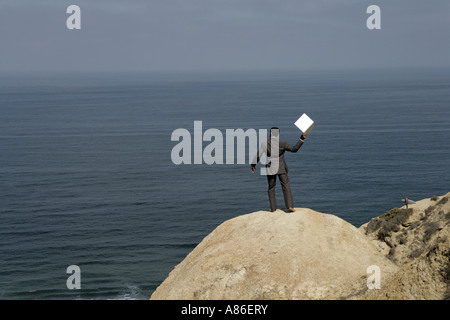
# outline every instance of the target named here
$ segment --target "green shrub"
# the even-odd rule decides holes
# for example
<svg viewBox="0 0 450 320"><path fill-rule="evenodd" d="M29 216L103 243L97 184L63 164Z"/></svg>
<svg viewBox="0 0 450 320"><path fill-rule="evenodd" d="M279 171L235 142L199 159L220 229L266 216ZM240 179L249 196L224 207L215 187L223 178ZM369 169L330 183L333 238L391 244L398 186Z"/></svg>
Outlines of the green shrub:
<svg viewBox="0 0 450 320"><path fill-rule="evenodd" d="M378 217L373 219L368 223L366 231L368 233L374 232L378 230L377 237L379 240L384 241L390 236L392 232L396 232L399 231L399 225L405 223L413 212L413 208L405 209L393 208L382 215Z"/></svg>
<svg viewBox="0 0 450 320"><path fill-rule="evenodd" d="M437 201L438 197L439 196L434 196L430 198L432 199L430 200L434 201Z"/></svg>
<svg viewBox="0 0 450 320"><path fill-rule="evenodd" d="M397 238L398 243L402 245L406 243L407 241L404 233L403 235L402 235L398 237Z"/></svg>
<svg viewBox="0 0 450 320"><path fill-rule="evenodd" d="M425 212L428 216L435 208L435 206L431 206L429 207L425 210Z"/></svg>
<svg viewBox="0 0 450 320"><path fill-rule="evenodd" d="M425 225L425 232L423 237L423 241L426 242L430 239L435 232L439 230L439 223L435 222L430 222Z"/></svg>
<svg viewBox="0 0 450 320"><path fill-rule="evenodd" d="M412 214L413 210L411 209L401 209L398 213L396 217L396 221L401 224L407 223L406 222L411 214Z"/></svg>
<svg viewBox="0 0 450 320"><path fill-rule="evenodd" d="M386 212L382 215L381 214L380 218L386 221L388 221L395 218L399 212L401 210L398 208L394 208Z"/></svg>
<svg viewBox="0 0 450 320"><path fill-rule="evenodd" d="M437 204L438 205L442 205L448 202L448 198L447 197L443 197Z"/></svg>
<svg viewBox="0 0 450 320"><path fill-rule="evenodd" d="M374 232L379 229L382 222L382 220L378 218L374 218L372 219L371 219L367 226L366 231L366 233L370 233Z"/></svg>
<svg viewBox="0 0 450 320"><path fill-rule="evenodd" d="M396 232L399 231L399 226L393 221L385 221L383 222L382 222L380 230L378 231L377 238L382 241L386 241L386 237L390 236L392 232Z"/></svg>
<svg viewBox="0 0 450 320"><path fill-rule="evenodd" d="M394 208L381 215L380 218L386 221L393 221L397 224L404 223L409 217L413 212L413 208L405 209Z"/></svg>

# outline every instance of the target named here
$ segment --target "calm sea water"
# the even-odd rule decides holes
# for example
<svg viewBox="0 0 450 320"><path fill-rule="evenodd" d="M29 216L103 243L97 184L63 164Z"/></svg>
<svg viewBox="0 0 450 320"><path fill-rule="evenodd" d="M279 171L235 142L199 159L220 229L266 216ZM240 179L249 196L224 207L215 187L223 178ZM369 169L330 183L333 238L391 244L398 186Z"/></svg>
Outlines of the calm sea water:
<svg viewBox="0 0 450 320"><path fill-rule="evenodd" d="M203 129L267 129L273 126L280 126L282 138L294 145L301 133L292 123L305 111L315 122L315 127L298 153L286 155L296 206L334 214L358 226L396 206L405 195L416 200L450 192L450 70L322 72L103 75L14 75L0 77L0 299L147 299L173 268L208 234L223 221L239 215L269 208L266 177L250 173L249 165L173 165L170 152L177 142L171 142L171 133L178 128L186 128L192 133L195 119L203 121ZM66 286L68 265L78 265L81 270L81 290L69 290ZM279 206L284 203L279 185L277 191Z"/></svg>

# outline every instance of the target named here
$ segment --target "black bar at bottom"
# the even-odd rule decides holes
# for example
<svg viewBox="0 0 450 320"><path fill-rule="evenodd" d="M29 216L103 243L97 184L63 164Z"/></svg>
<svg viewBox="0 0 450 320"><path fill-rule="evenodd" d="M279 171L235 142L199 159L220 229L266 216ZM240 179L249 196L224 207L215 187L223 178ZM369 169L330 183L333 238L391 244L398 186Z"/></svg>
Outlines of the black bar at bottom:
<svg viewBox="0 0 450 320"><path fill-rule="evenodd" d="M345 316L365 317L369 316L401 316L404 320L406 316L415 316L418 311L424 308L432 308L427 310L433 310L433 314L441 312L448 312L450 305L450 301L367 301L357 300L351 301L345 300L310 301L302 300L298 301L272 300L207 300L145 301L93 300L0 300L0 307L5 315L10 310L15 317L26 315L38 316L42 314L48 317L54 316L59 319L63 316L82 317L96 315L118 317L122 316L128 318L136 315L148 317L152 319L281 319L295 319L308 318L312 315L316 318L328 317Z"/></svg>

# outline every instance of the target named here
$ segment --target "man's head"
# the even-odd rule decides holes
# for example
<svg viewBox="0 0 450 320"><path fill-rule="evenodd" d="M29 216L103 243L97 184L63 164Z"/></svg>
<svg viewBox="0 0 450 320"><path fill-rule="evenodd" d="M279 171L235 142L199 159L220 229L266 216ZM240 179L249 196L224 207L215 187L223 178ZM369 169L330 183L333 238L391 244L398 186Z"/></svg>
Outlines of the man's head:
<svg viewBox="0 0 450 320"><path fill-rule="evenodd" d="M279 135L279 128L277 127L272 127L270 130L270 132L271 136L278 137Z"/></svg>

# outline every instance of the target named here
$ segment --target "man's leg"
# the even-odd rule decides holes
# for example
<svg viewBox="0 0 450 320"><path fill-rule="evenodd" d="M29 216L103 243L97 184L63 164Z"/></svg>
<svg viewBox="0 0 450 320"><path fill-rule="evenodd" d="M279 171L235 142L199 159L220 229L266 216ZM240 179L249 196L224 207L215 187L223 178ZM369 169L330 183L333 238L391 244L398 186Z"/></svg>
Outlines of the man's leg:
<svg viewBox="0 0 450 320"><path fill-rule="evenodd" d="M268 183L268 194L270 205L271 211L275 211L277 208L275 193L276 179L276 175L267 175Z"/></svg>
<svg viewBox="0 0 450 320"><path fill-rule="evenodd" d="M288 209L292 209L294 208L294 204L292 192L290 187L290 183L289 178L287 173L282 173L284 174L279 174L279 177L281 184L284 197L285 204Z"/></svg>

